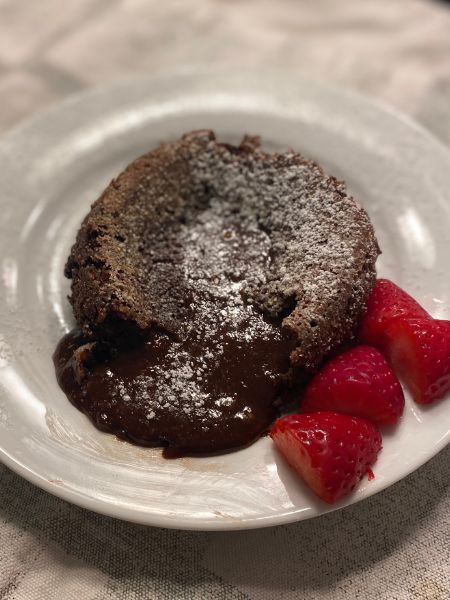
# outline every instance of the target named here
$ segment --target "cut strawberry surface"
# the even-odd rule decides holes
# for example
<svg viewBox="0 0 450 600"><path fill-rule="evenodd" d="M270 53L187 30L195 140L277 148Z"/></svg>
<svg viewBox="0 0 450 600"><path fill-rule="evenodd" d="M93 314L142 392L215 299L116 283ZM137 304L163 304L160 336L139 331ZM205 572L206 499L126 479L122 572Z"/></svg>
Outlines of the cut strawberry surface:
<svg viewBox="0 0 450 600"><path fill-rule="evenodd" d="M450 390L450 321L415 318L394 320L388 327L386 336L386 351L396 371L406 384L414 400L420 404L428 404L445 396Z"/></svg>
<svg viewBox="0 0 450 600"><path fill-rule="evenodd" d="M368 346L359 346L345 352L329 361L312 379L305 392L301 408L301 412L331 411L363 417L377 424L384 424L389 425L398 423L404 408L404 394L397 377L383 355L375 348Z"/></svg>
<svg viewBox="0 0 450 600"><path fill-rule="evenodd" d="M380 349L384 350L386 339L386 329L393 320L399 318L415 318L432 319L428 312L415 300L406 292L389 280L385 279L378 279L371 294L368 299L367 310L365 315L361 322L359 330L359 339L366 344L372 345Z"/></svg>
<svg viewBox="0 0 450 600"><path fill-rule="evenodd" d="M375 461L382 446L381 435L375 426L365 419L331 412L317 412L319 413L288 415L278 420L272 428L271 436L276 446L290 465L320 498L331 504L351 492L357 484L369 471L370 467Z"/></svg>

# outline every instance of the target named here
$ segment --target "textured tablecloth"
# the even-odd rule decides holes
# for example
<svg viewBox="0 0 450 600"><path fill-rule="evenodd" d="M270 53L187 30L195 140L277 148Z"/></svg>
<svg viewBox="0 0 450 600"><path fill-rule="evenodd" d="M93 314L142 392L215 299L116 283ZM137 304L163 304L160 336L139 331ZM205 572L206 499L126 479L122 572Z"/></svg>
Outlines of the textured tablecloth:
<svg viewBox="0 0 450 600"><path fill-rule="evenodd" d="M179 599L275 599L450 600L450 447L416 472L388 490L360 504L311 521L253 532L221 533L192 533L140 527L90 513L45 494L0 465L0 600ZM419 0L80 0L0 0L0 130L5 130L22 118L72 93L124 77L144 75L184 64L211 64L264 67L280 65L357 89L387 101L415 117L450 145L450 3Z"/></svg>

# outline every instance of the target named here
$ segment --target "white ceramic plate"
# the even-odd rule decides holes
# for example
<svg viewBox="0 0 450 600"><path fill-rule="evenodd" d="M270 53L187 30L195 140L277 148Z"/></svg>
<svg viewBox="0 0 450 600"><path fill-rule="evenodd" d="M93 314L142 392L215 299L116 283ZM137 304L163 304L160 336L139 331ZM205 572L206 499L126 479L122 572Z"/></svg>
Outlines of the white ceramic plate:
<svg viewBox="0 0 450 600"><path fill-rule="evenodd" d="M77 97L17 128L0 143L0 264L2 276L0 295L0 460L36 485L69 501L112 516L152 525L193 529L232 529L260 527L305 519L327 512L331 507L317 501L277 455L268 437L243 450L216 457L163 460L160 450L139 448L100 432L70 404L56 383L51 356L59 338L74 325L67 297L69 285L63 276L63 265L83 215L110 179L137 155L195 128L213 128L224 140L237 141L244 132L260 134L269 149L290 147L318 160L333 174L343 178L371 215L384 253L378 262L379 274L391 278L408 290L437 317L450 318L450 287L447 274L450 251L450 156L446 149L416 125L355 95L333 89L286 74L267 74L262 78L244 74L190 73L133 83ZM335 508L366 498L407 475L443 448L450 439L450 398L425 410L408 401L400 427L384 436L384 449L375 467L376 480L363 482L355 493Z"/></svg>

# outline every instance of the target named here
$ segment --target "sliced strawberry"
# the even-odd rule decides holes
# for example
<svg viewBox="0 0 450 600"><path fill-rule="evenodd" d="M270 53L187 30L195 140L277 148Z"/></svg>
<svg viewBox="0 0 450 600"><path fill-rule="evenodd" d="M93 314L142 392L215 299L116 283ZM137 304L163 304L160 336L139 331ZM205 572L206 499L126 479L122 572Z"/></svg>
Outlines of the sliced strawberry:
<svg viewBox="0 0 450 600"><path fill-rule="evenodd" d="M446 395L450 390L450 321L444 320L434 320L418 318L394 320L387 329L386 351L396 371L405 382L416 402L420 404L427 404Z"/></svg>
<svg viewBox="0 0 450 600"><path fill-rule="evenodd" d="M332 411L363 417L377 424L397 424L404 409L404 394L398 379L389 364L381 353L376 349L369 346L359 346L345 352L329 361L310 382L305 392L301 408L301 412Z"/></svg>
<svg viewBox="0 0 450 600"><path fill-rule="evenodd" d="M359 339L364 343L374 346L383 350L384 349L386 328L393 319L398 318L432 318L419 303L415 300L407 293L391 281L386 279L378 279L370 296L369 296L366 313L361 322L359 332Z"/></svg>
<svg viewBox="0 0 450 600"><path fill-rule="evenodd" d="M276 446L290 465L321 499L329 503L333 503L343 496L351 492L356 485L369 470L370 466L375 462L382 445L381 436L376 427L367 420L331 412L320 412L312 414L301 414L289 415L278 420L272 428L271 436Z"/></svg>

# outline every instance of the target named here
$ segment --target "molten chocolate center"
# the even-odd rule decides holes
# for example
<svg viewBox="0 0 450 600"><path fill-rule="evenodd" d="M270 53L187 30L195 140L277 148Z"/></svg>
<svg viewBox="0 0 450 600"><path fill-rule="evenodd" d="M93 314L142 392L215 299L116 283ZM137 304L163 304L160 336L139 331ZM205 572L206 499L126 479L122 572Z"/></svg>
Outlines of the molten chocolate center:
<svg viewBox="0 0 450 600"><path fill-rule="evenodd" d="M128 348L114 349L101 358L96 350L82 348L86 341L77 333L71 333L61 340L54 357L58 380L63 390L73 403L90 417L99 428L144 445L158 444L170 446L181 452L213 452L247 444L267 429L275 415L277 403L290 369L289 356L296 344L288 333L267 320L245 297L246 286L264 282L270 259L271 240L250 214L247 218L225 212L219 203L212 202L207 208L197 213L178 230L179 251L168 260L157 262L159 281L167 281L174 285L169 311L176 307L178 325L171 330L152 329L145 340ZM164 315L166 324L171 322L171 314Z"/></svg>

